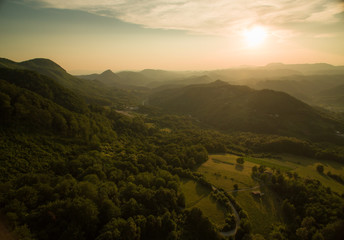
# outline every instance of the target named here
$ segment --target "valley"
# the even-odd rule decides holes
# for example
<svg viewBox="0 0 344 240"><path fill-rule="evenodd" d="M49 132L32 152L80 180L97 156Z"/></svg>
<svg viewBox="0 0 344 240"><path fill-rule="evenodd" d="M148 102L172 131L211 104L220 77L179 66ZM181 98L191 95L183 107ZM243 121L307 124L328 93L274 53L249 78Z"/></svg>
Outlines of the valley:
<svg viewBox="0 0 344 240"><path fill-rule="evenodd" d="M1 118L0 201L1 213L6 222L7 231L16 239L204 239L298 239L303 233L306 224L310 224L309 238L320 234L324 239L340 239L343 221L344 167L344 141L341 136L344 126L340 111L335 113L306 103L286 93L267 89L260 90L219 80L213 81L202 72L173 72L153 70L115 73L108 71L102 74L73 76L51 60L37 59L17 63L9 60L0 59L0 108ZM228 74L234 71L217 71L216 74Z"/></svg>
<svg viewBox="0 0 344 240"><path fill-rule="evenodd" d="M0 240L344 240L344 0L295 1L269 0L260 1L208 0L103 0L93 1L71 0L0 0Z"/></svg>

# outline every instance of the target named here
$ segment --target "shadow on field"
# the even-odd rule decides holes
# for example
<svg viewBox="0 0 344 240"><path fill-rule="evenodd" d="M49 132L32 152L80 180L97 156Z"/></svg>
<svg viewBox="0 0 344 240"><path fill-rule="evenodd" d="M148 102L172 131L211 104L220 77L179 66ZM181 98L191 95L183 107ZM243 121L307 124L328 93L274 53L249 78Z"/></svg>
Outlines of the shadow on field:
<svg viewBox="0 0 344 240"><path fill-rule="evenodd" d="M209 190L200 184L198 182L196 185L196 191L197 195L201 197L201 196L205 196L209 195L210 191L211 190Z"/></svg>
<svg viewBox="0 0 344 240"><path fill-rule="evenodd" d="M235 167L235 169L239 171L243 171L244 170L244 166L240 164L236 164Z"/></svg>

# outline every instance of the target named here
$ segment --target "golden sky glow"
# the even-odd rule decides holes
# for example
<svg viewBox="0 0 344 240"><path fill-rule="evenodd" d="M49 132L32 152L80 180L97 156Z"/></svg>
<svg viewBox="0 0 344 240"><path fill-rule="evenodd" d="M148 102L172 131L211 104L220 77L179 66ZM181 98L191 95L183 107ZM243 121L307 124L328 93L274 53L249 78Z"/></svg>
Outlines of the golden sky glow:
<svg viewBox="0 0 344 240"><path fill-rule="evenodd" d="M267 30L263 27L259 26L255 26L255 27L249 29L245 29L243 34L245 38L246 43L248 46L249 47L258 47L264 42L268 35L268 34Z"/></svg>
<svg viewBox="0 0 344 240"><path fill-rule="evenodd" d="M145 1L133 0L17 0L0 1L0 56L18 61L39 57L51 58L72 73L81 73L100 72L106 69L118 70L140 70L146 68L182 70L216 69L244 65L264 65L271 62L302 63L326 62L336 65L344 65L344 23L343 2L336 0L266 0L258 1L244 0L240 1L232 0L197 0L192 1L180 0L149 0Z"/></svg>

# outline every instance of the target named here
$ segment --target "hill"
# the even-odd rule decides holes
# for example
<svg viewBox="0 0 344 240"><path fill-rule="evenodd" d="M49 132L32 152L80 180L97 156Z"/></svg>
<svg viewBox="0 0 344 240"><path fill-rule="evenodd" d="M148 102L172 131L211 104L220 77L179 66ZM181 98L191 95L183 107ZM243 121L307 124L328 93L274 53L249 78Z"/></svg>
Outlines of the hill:
<svg viewBox="0 0 344 240"><path fill-rule="evenodd" d="M175 79L170 81L156 82L152 82L146 86L153 88L159 89L167 89L171 87L173 88L176 86L180 86L180 87L189 85L194 84L196 84L209 83L213 81L213 79L207 75L200 75L202 76L195 75L191 75L193 76L186 77L179 79Z"/></svg>
<svg viewBox="0 0 344 240"><path fill-rule="evenodd" d="M178 79L183 77L188 74L185 72L180 72L170 71L151 69L145 69L140 72L140 73L151 80L152 81L160 81L158 82L164 81L168 81Z"/></svg>
<svg viewBox="0 0 344 240"><path fill-rule="evenodd" d="M311 75L307 76L299 75L291 76L280 78L268 80L260 81L251 86L257 89L268 89L285 92L301 100L313 105L319 105L327 107L344 107L343 102L334 100L330 100L332 94L340 98L341 92L341 88L340 86L344 84L344 75Z"/></svg>
<svg viewBox="0 0 344 240"><path fill-rule="evenodd" d="M320 138L320 136L330 136L335 137L335 130L343 131L343 125L327 116L324 115L308 105L285 93L268 90L254 90L244 86L231 85L221 81L217 81L209 84L190 85L186 87L170 89L154 93L150 96L149 103L161 107L170 112L189 114L203 122L222 130L231 131L248 131L261 133L278 134L290 136L303 136Z"/></svg>
<svg viewBox="0 0 344 240"><path fill-rule="evenodd" d="M332 107L332 109L334 108L343 111L344 107L344 84L342 84L337 86L321 91L316 95L318 103L325 104Z"/></svg>
<svg viewBox="0 0 344 240"><path fill-rule="evenodd" d="M14 69L0 68L0 79L7 81L9 83L15 84L16 86L27 89L36 93L45 98L49 99L63 107L67 108L69 110L81 113L87 111L87 107L85 103L79 96L58 84L52 79L38 73L26 70L18 70Z"/></svg>
<svg viewBox="0 0 344 240"><path fill-rule="evenodd" d="M183 86L192 84L203 83L210 83L213 79L206 75L201 72L193 72L171 71L160 70L150 69L145 69L139 72L133 71L123 71L115 73L114 74L111 70L107 70L100 74L80 75L75 77L83 79L92 80L96 80L106 85L111 86L115 86L127 89L135 87L140 87L153 88L170 85L181 85Z"/></svg>
<svg viewBox="0 0 344 240"><path fill-rule="evenodd" d="M215 70L203 73L209 76L213 79L221 79L228 82L233 83L240 83L245 82L252 79L257 80L278 78L286 76L290 76L302 74L300 72L292 70L286 69L266 69L263 67L244 67L246 68L229 69Z"/></svg>
<svg viewBox="0 0 344 240"><path fill-rule="evenodd" d="M34 71L39 74L49 77L62 86L80 95L87 103L110 106L123 107L142 101L141 98L142 92L138 91L130 91L114 86L109 86L100 81L91 79L92 81L76 77L71 75L56 63L48 59L38 58L18 63L4 58L0 58L0 68L24 70ZM109 82L109 73L107 70L101 77L105 82Z"/></svg>
<svg viewBox="0 0 344 240"><path fill-rule="evenodd" d="M207 151L195 140L186 144L173 144L176 134L161 134L158 128L150 131L140 117L129 118L119 114L114 109L90 106L87 112L70 111L64 103L66 96L70 96L69 101L76 101L78 94L67 90L56 81L39 73L20 69L0 68L0 200L1 222L5 222L11 233L19 239L82 239L86 240L107 239L111 230L115 239L156 239L188 239L188 236L205 236L204 239L222 239L217 229L200 210L185 210L185 198L181 189L179 177L167 170L173 168L173 159L178 159L180 167L192 166L207 159ZM167 150L173 150L166 156ZM75 102L76 106L83 102Z"/></svg>
<svg viewBox="0 0 344 240"><path fill-rule="evenodd" d="M103 83L104 84L109 86L113 86L117 84L121 81L121 79L118 75L114 73L110 70L107 70L100 74L82 75L76 77L78 77L82 79L92 80L96 80Z"/></svg>
<svg viewBox="0 0 344 240"><path fill-rule="evenodd" d="M299 72L305 75L333 75L344 74L344 66L335 66L325 63L304 64L289 64L275 63L271 63L262 68L273 70L277 70L286 69Z"/></svg>

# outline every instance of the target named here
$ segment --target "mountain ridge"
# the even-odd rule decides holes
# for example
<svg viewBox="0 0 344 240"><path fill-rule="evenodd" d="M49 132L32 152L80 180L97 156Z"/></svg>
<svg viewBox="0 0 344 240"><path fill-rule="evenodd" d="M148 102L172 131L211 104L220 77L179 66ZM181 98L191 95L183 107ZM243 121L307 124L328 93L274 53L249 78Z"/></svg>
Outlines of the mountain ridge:
<svg viewBox="0 0 344 240"><path fill-rule="evenodd" d="M334 136L336 130L344 130L343 125L329 116L324 115L305 103L293 97L286 93L269 90L254 90L246 86L232 85L221 81L217 81L209 84L204 84L192 85L185 87L165 90L152 94L148 103L162 108L169 112L188 114L198 119L203 122L221 130L230 131L250 131L259 133L274 134L280 134L288 136L301 136L316 137L328 135Z"/></svg>

